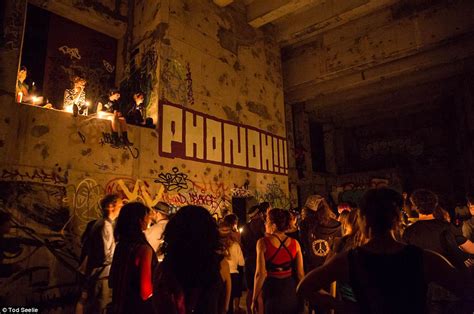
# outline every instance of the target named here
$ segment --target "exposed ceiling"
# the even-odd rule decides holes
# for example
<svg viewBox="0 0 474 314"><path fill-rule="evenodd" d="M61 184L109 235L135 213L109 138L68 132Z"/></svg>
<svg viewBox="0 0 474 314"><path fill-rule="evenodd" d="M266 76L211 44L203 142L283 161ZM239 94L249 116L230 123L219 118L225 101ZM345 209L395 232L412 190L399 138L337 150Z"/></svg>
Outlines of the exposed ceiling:
<svg viewBox="0 0 474 314"><path fill-rule="evenodd" d="M431 82L441 81L474 70L474 1L470 0L234 0L213 0L225 4L235 3L246 7L248 23L257 29L270 24L282 49L282 60L284 81L285 101L291 104L305 103L307 110L317 112L323 107L346 105L352 101L365 102L370 98L383 99L379 95L390 95L399 90L413 88Z"/></svg>
<svg viewBox="0 0 474 314"><path fill-rule="evenodd" d="M240 3L246 6L248 23L254 27L258 28L271 23L275 27L278 41L282 47L297 43L364 16L388 6L393 5L401 0L236 0L214 0L214 3L222 7L234 3ZM414 2L420 2L420 0L408 0Z"/></svg>

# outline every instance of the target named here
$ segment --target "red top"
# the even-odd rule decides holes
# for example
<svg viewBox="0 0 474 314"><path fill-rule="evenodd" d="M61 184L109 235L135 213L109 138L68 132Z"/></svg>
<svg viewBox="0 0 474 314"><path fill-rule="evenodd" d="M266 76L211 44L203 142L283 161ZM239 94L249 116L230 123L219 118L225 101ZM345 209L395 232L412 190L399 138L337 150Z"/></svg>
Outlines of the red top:
<svg viewBox="0 0 474 314"><path fill-rule="evenodd" d="M292 273L297 252L296 240L291 238L290 239L290 243L287 247L284 244L287 238L286 237L283 241L277 238L280 242L280 246L276 248L271 241L269 237L263 237L266 249L264 254L268 276L273 277L284 278L292 275Z"/></svg>

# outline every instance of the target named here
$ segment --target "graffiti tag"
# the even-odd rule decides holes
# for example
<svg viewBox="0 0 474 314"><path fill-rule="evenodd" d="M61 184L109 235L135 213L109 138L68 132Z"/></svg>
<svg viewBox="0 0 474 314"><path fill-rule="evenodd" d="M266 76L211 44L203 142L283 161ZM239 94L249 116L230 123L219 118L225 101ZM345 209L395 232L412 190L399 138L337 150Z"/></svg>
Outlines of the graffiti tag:
<svg viewBox="0 0 474 314"><path fill-rule="evenodd" d="M103 147L105 144L109 144L111 148L128 150L131 155L135 160L139 157L139 152L138 148L134 147L133 146L132 148L133 144L124 144L123 141L119 141L119 143L117 143L113 140L112 135L111 133L102 132L102 137L99 142Z"/></svg>
<svg viewBox="0 0 474 314"><path fill-rule="evenodd" d="M71 60L74 59L81 60L81 56L78 48L71 48L65 45L58 48L58 50L64 54L69 56Z"/></svg>
<svg viewBox="0 0 474 314"><path fill-rule="evenodd" d="M68 183L68 170L62 175L58 174L55 170L48 172L42 169L34 169L32 173L27 172L29 171L9 170L3 169L1 176L1 179L16 181L24 181L27 179L33 181L38 181L43 183L66 184Z"/></svg>
<svg viewBox="0 0 474 314"><path fill-rule="evenodd" d="M161 173L158 175L158 179L154 180L155 183L160 183L164 186L166 191L177 191L179 192L180 190L187 189L188 187L187 181L188 175L178 171L180 170L176 167L173 167L171 173Z"/></svg>

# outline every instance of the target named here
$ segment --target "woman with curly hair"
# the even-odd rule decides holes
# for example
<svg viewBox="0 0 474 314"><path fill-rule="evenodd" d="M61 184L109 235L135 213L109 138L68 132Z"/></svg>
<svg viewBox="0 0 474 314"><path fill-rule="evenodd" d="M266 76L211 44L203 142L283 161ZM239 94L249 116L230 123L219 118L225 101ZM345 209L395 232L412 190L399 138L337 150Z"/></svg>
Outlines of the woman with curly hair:
<svg viewBox="0 0 474 314"><path fill-rule="evenodd" d="M298 241L284 234L288 230L291 217L289 211L284 210L277 208L268 211L265 225L267 235L259 239L256 246L257 252L257 265L254 282L254 292L252 304L252 309L255 314L258 310L258 296L263 292L264 309L265 313L272 314L289 314L298 312L298 300L296 296L296 284L304 277L303 263L303 259L300 246Z"/></svg>
<svg viewBox="0 0 474 314"><path fill-rule="evenodd" d="M231 284L229 266L221 253L222 249L219 238L219 232L215 221L207 210L203 207L190 205L182 207L168 223L164 232L163 244L161 250L164 255L163 262L157 266L154 276L154 291L153 302L157 313L176 314L194 313L199 314L222 314L227 312L230 298Z"/></svg>

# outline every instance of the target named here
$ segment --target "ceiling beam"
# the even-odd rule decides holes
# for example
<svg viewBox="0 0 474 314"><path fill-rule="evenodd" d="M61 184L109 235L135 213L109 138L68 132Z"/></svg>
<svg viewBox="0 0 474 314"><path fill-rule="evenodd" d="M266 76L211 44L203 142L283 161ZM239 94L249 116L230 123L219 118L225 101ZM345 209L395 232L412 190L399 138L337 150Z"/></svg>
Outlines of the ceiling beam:
<svg viewBox="0 0 474 314"><path fill-rule="evenodd" d="M440 77L460 73L469 69L472 71L472 59L474 55L474 38L471 33L471 39L467 40L461 40L422 53L411 55L399 60L394 60L391 62L380 64L362 71L361 70L325 81L314 82L311 84L305 84L294 90L289 91L285 93L285 102L290 103L295 103L317 99L323 100L327 96L332 94L341 93L348 90L357 90L372 84L378 89L395 89L401 87L403 80L412 81L427 79L431 77Z"/></svg>
<svg viewBox="0 0 474 314"><path fill-rule="evenodd" d="M125 34L127 26L125 22L100 13L90 8L86 9L81 8L77 8L69 4L64 3L59 0L46 1L36 0L29 0L28 2L53 13L99 32L116 39L121 39Z"/></svg>
<svg viewBox="0 0 474 314"><path fill-rule="evenodd" d="M474 35L474 21L472 17L474 13L474 6L468 1L459 1L456 5L435 7L420 13L415 17L408 16L397 20L389 20L375 29L366 30L354 29L352 23L331 32L323 34L318 44L299 48L286 59L283 64L285 83L285 93L288 99L292 103L304 101L315 96L329 92L342 86L350 86L365 81L378 80L400 75L412 67L426 68L438 64L448 63L473 56Z"/></svg>
<svg viewBox="0 0 474 314"><path fill-rule="evenodd" d="M247 5L247 20L249 24L255 28L258 28L264 25L274 21L282 17L295 12L300 9L305 7L323 2L325 0L256 0Z"/></svg>
<svg viewBox="0 0 474 314"><path fill-rule="evenodd" d="M213 0L215 4L219 6L220 7L224 7L234 2L234 0Z"/></svg>
<svg viewBox="0 0 474 314"><path fill-rule="evenodd" d="M287 46L307 39L355 20L379 10L390 6L398 2L398 0L327 0L298 14L285 17L275 23L277 30L277 38L281 46Z"/></svg>
<svg viewBox="0 0 474 314"><path fill-rule="evenodd" d="M446 95L454 92L459 84L459 76L456 78L456 74L445 77L430 77L430 81L405 81L398 86L396 90L382 90L378 89L372 90L370 94L360 95L345 97L346 93L339 95L338 99L334 99L334 102L329 103L316 99L306 104L306 111L311 113L310 119L316 121L329 120L336 117L340 118L345 117L356 117L363 113L371 114L382 111L400 111L400 106L404 105L428 102L442 95ZM451 78L446 81L447 77ZM448 73L444 70L443 73Z"/></svg>

